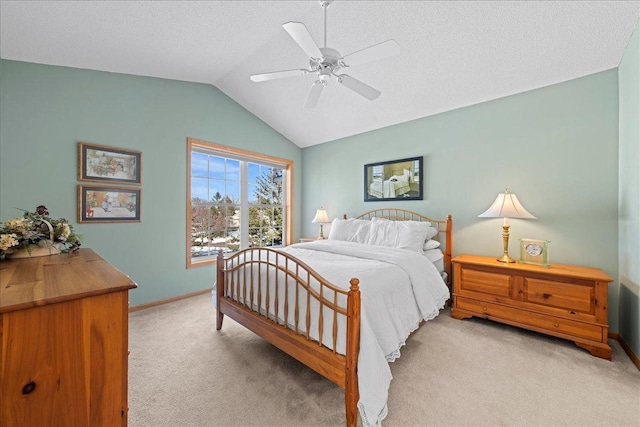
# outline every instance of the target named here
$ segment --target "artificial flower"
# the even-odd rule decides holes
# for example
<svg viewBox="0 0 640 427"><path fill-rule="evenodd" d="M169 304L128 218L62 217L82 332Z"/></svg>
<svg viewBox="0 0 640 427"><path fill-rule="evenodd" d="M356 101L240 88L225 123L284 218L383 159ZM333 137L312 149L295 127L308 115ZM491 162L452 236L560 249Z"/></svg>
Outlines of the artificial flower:
<svg viewBox="0 0 640 427"><path fill-rule="evenodd" d="M12 233L8 234L0 234L0 251L5 251L10 248L16 246L18 246L20 242L19 241L16 234Z"/></svg>
<svg viewBox="0 0 640 427"><path fill-rule="evenodd" d="M30 246L35 244L46 247L57 243L62 244L64 251L76 251L80 246L80 236L74 233L72 225L64 218L55 219L49 217L49 210L43 205L39 205L34 212L25 211L22 217L13 218L6 221L0 225L0 258L7 254L13 253L23 248L30 252Z"/></svg>

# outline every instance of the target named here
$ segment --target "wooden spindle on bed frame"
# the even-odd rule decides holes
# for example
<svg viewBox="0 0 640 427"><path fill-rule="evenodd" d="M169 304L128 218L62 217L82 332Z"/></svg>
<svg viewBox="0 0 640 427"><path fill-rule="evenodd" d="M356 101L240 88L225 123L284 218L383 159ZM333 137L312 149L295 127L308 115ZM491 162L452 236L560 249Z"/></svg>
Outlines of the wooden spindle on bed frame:
<svg viewBox="0 0 640 427"><path fill-rule="evenodd" d="M311 293L307 289L306 296L306 314L305 318L306 328L306 339L309 340L310 336L311 311L310 304ZM307 275L307 284L308 282L308 273ZM322 337L319 337L320 342Z"/></svg>

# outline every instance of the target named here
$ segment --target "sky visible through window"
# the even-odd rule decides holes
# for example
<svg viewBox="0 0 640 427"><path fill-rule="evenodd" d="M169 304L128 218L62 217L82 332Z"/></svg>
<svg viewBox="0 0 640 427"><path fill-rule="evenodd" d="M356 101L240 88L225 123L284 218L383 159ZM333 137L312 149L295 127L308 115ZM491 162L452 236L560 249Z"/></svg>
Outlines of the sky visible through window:
<svg viewBox="0 0 640 427"><path fill-rule="evenodd" d="M222 199L226 197L236 203L240 202L240 161L197 152L192 152L192 170L191 195L192 199L199 199L205 201L213 201L218 193ZM249 173L251 177L251 167Z"/></svg>

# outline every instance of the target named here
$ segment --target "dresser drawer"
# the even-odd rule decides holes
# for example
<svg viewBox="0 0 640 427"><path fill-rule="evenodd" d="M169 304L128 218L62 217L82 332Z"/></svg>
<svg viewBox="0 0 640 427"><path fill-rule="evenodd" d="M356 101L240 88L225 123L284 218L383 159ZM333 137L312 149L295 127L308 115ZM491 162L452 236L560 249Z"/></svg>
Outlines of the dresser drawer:
<svg viewBox="0 0 640 427"><path fill-rule="evenodd" d="M461 297L457 297L455 308L471 312L479 316L506 323L565 337L571 337L580 338L592 341L604 342L603 332L603 328L599 326L528 311L522 309L495 304Z"/></svg>
<svg viewBox="0 0 640 427"><path fill-rule="evenodd" d="M470 294L477 294L483 296L489 296L510 298L514 283L514 279L512 275L486 271L470 268L462 268L460 280L455 284L459 285L454 288L454 292L461 295Z"/></svg>
<svg viewBox="0 0 640 427"><path fill-rule="evenodd" d="M594 303L595 299L593 282L573 283L527 277L524 279L523 294L524 301L529 303L536 304L540 306L554 308L576 313L581 313L593 315L595 311Z"/></svg>

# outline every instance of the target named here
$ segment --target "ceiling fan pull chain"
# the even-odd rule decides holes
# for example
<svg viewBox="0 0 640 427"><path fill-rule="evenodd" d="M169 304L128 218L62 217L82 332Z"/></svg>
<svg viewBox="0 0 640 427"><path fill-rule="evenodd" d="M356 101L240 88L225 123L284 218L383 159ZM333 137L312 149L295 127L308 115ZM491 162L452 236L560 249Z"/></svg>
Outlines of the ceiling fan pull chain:
<svg viewBox="0 0 640 427"><path fill-rule="evenodd" d="M325 1L321 3L324 10L324 48L328 47L327 46L327 12L330 2Z"/></svg>

